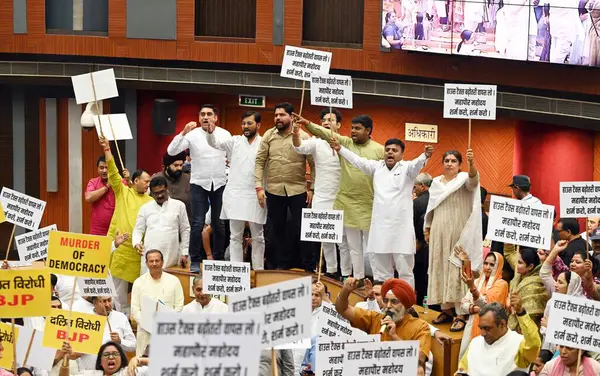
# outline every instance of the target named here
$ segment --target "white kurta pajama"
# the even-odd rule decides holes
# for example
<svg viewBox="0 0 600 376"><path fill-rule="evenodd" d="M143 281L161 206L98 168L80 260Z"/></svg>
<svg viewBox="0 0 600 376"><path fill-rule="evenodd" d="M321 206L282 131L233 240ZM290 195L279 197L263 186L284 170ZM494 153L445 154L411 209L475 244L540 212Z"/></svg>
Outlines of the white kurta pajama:
<svg viewBox="0 0 600 376"><path fill-rule="evenodd" d="M316 174L312 204L312 209L317 209L332 210L335 199L339 189L341 172L340 169L340 163L338 154L334 152L327 141L314 137L307 140L302 140L300 147L294 147L294 150L298 153L306 155L312 155L314 159ZM336 273L338 268L337 253L335 243L322 243L323 253L326 263L327 273ZM352 271L352 262L348 252L340 252L342 275L350 275Z"/></svg>
<svg viewBox="0 0 600 376"><path fill-rule="evenodd" d="M162 205L158 205L155 201L148 202L141 207L137 217L132 237L132 244L135 246L143 241L144 254L141 259L140 274L144 274L148 271L145 261L145 254L150 250L158 250L162 252L164 259L164 269L177 265L181 255L182 256L188 255L190 231L190 226L185 205L183 202L169 197Z"/></svg>
<svg viewBox="0 0 600 376"><path fill-rule="evenodd" d="M230 157L230 169L229 178L223 194L223 203L220 218L224 220L229 220L230 226L230 261L243 262L243 235L246 221L248 222L252 238L252 266L254 270L263 270L265 245L263 231L263 226L266 222L267 214L266 208L261 208L258 202L255 189L254 172L256 155L259 149L262 137L257 135L251 144L245 136L235 136L225 140L216 138L213 134L207 134L206 140L211 147L226 152Z"/></svg>
<svg viewBox="0 0 600 376"><path fill-rule="evenodd" d="M414 185L414 181L428 159L424 153L414 160L397 162L393 168L389 169L384 160L375 161L362 158L342 147L340 154L349 162L366 174L373 176L374 197L369 240L367 244L367 250L373 271L373 279L379 281L384 281L394 276L394 265L400 278L414 286L413 266L416 248L413 218L413 210L412 193Z"/></svg>
<svg viewBox="0 0 600 376"><path fill-rule="evenodd" d="M182 313L229 313L228 305L221 301L212 297L207 305L203 307L200 303L195 300L184 306Z"/></svg>

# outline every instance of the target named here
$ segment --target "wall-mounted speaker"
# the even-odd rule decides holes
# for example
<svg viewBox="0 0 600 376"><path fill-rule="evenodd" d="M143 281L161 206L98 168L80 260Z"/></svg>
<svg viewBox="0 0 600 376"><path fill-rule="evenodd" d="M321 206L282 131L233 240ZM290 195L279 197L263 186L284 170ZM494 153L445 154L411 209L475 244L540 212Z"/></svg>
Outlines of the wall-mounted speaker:
<svg viewBox="0 0 600 376"><path fill-rule="evenodd" d="M158 135L174 135L176 131L177 102L175 100L167 99L155 99L153 109L153 125L154 133Z"/></svg>

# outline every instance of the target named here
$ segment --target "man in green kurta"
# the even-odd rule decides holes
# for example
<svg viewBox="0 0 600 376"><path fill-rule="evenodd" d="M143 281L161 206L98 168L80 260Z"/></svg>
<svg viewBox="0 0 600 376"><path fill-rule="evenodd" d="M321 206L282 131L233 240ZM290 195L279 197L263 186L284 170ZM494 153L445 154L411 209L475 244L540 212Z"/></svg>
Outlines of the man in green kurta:
<svg viewBox="0 0 600 376"><path fill-rule="evenodd" d="M340 187L333 208L344 211L344 232L348 245L347 250L350 254L352 262L354 278L361 279L365 277L364 269L365 265L364 254L368 240L374 194L372 178L353 166L343 158L340 158L341 174ZM384 158L384 147L370 138L373 128L373 121L368 115L359 115L352 119L351 137L337 135L338 142L343 146L361 157L372 160L380 160ZM305 126L308 131L317 137L330 142L332 135L331 131L307 120L298 115L294 114L294 121ZM344 252L346 247L341 247L339 252Z"/></svg>

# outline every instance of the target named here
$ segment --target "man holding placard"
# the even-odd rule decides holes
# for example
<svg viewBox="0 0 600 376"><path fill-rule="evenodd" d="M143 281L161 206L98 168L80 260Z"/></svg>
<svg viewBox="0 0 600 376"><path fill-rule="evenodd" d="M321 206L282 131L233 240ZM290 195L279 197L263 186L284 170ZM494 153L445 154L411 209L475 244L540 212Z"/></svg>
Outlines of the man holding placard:
<svg viewBox="0 0 600 376"><path fill-rule="evenodd" d="M365 262L364 255L367 245L373 205L373 178L364 173L343 158L340 162L341 170L341 181L334 205L334 209L344 210L344 234L347 238L349 255L352 261L353 276L360 279L364 278ZM352 119L351 137L341 136L337 137L339 143L347 149L367 159L378 161L384 159L384 149L382 145L372 140L371 135L373 128L373 121L368 115L359 115ZM303 118L299 115L294 114L294 121L299 124L305 126L307 130L317 137L331 142L333 136L332 132ZM348 277L342 271L343 277ZM343 247L339 252L344 252Z"/></svg>
<svg viewBox="0 0 600 376"><path fill-rule="evenodd" d="M300 154L313 156L316 170L315 191L312 204L312 209L322 209L329 210L333 209L333 205L339 188L340 178L340 161L337 153L332 152L331 148L325 140L318 139L314 137L308 140L303 141L300 136L300 127L294 124L293 131L293 138L294 150ZM321 110L321 123L323 127L337 134L341 125L342 115L336 108ZM326 263L327 273L331 276L335 275L338 269L337 254L335 243L326 243L322 243L323 253ZM352 271L352 265L346 251L341 253L342 262L341 269L343 275L349 275Z"/></svg>

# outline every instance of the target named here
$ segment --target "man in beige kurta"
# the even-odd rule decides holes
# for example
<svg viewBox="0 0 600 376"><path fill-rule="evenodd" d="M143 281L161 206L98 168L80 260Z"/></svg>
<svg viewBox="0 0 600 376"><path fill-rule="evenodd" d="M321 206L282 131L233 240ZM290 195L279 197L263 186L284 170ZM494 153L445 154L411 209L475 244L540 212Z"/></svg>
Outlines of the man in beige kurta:
<svg viewBox="0 0 600 376"><path fill-rule="evenodd" d="M348 248L340 247L340 258L343 252L350 252L353 270L352 277L359 279L365 278L365 267L364 254L368 240L373 202L373 184L372 177L365 174L343 158L340 159L341 173L340 187L334 205L334 209L344 211L344 234L347 240ZM351 137L337 135L338 142L347 149L364 158L372 160L381 160L384 156L384 147L371 139L373 124L372 119L366 115L359 115L352 120ZM317 137L330 142L332 137L332 132L301 117L296 115L294 121L305 126L307 130ZM342 270L342 276L346 277L350 275L351 270Z"/></svg>

